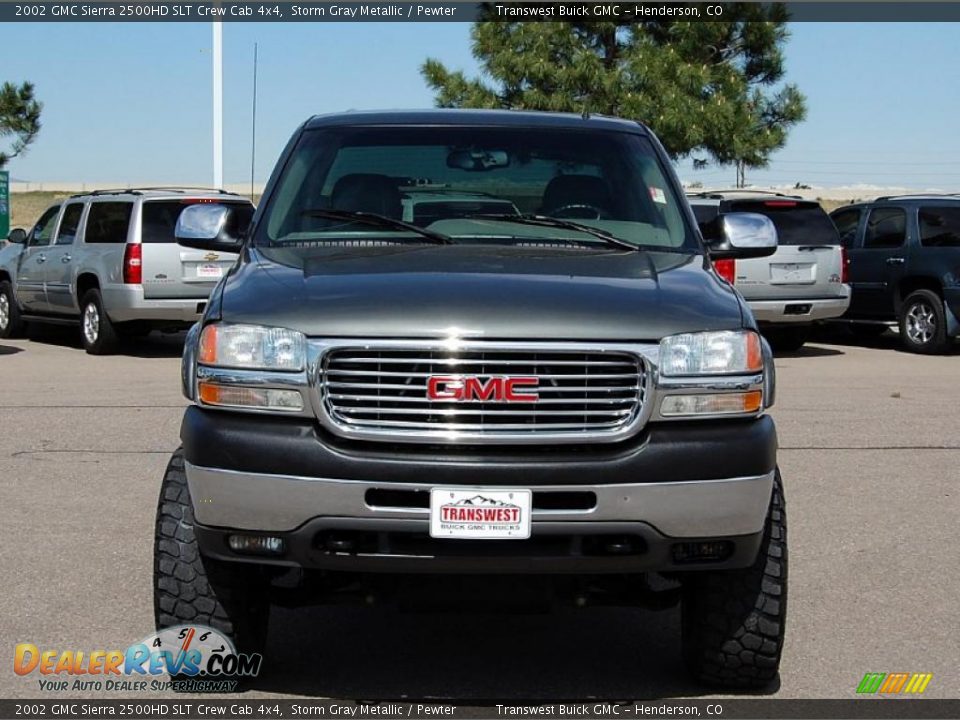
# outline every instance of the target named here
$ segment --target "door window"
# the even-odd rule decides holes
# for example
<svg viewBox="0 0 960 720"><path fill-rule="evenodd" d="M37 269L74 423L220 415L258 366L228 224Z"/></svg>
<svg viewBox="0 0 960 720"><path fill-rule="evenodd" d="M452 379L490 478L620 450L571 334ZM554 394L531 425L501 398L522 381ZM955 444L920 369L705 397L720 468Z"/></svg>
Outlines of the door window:
<svg viewBox="0 0 960 720"><path fill-rule="evenodd" d="M41 217L31 231L28 241L28 247L32 247L47 246L50 242L56 219L59 209L58 205L47 210Z"/></svg>
<svg viewBox="0 0 960 720"><path fill-rule="evenodd" d="M906 238L906 214L904 210L897 208L881 208L872 210L868 218L864 239L864 247L868 249L897 248L902 246Z"/></svg>
<svg viewBox="0 0 960 720"><path fill-rule="evenodd" d="M65 209L56 238L54 245L72 245L76 238L79 229L84 207L83 203L76 203L68 205Z"/></svg>
<svg viewBox="0 0 960 720"><path fill-rule="evenodd" d="M857 231L861 213L859 209L837 211L831 217L838 230L842 246L849 249L855 245Z"/></svg>

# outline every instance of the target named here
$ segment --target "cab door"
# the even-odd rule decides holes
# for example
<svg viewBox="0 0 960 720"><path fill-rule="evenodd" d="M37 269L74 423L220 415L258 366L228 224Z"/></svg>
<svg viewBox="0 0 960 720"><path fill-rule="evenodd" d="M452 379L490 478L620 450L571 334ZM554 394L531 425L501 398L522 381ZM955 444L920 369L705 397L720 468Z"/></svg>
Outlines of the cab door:
<svg viewBox="0 0 960 720"><path fill-rule="evenodd" d="M884 320L894 319L895 315L895 291L906 270L907 242L907 214L904 208L890 206L870 208L866 219L861 242L850 250L849 275L853 293L850 311L851 316Z"/></svg>
<svg viewBox="0 0 960 720"><path fill-rule="evenodd" d="M45 273L46 304L48 312L59 314L74 314L79 311L75 301L73 289L73 273L74 245L80 231L86 205L82 202L72 202L64 206L63 213L52 242L46 254Z"/></svg>
<svg viewBox="0 0 960 720"><path fill-rule="evenodd" d="M26 246L18 259L16 285L16 291L18 302L26 313L42 313L46 310L45 274L49 248L59 211L61 206L54 206L45 211L28 235Z"/></svg>

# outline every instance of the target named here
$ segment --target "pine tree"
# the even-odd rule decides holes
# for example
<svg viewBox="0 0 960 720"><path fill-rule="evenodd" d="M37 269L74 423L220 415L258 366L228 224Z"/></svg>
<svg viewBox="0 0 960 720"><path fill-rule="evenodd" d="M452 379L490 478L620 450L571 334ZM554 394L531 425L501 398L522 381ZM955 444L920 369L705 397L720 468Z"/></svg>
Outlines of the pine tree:
<svg viewBox="0 0 960 720"><path fill-rule="evenodd" d="M462 72L449 70L437 59L427 59L420 69L439 107L502 108L598 113L639 120L653 128L673 158L692 156L700 167L711 161L719 165L766 166L771 153L785 145L788 129L806 116L804 97L794 85L780 85L785 74L782 47L788 35L784 5L741 3L725 6L725 16L738 18L732 22L594 22L586 23L496 22L481 20L472 27L472 49L486 78L468 78Z"/></svg>
<svg viewBox="0 0 960 720"><path fill-rule="evenodd" d="M14 136L9 152L0 152L0 168L4 167L10 159L22 153L35 139L41 129L40 116L43 105L34 98L34 86L26 81L18 87L6 81L0 88L0 137Z"/></svg>

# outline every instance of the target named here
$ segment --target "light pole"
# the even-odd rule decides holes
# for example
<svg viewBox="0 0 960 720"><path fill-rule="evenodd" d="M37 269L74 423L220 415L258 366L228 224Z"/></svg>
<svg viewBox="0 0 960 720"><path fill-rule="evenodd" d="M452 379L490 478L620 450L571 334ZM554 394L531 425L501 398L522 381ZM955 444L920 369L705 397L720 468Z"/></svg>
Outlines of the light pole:
<svg viewBox="0 0 960 720"><path fill-rule="evenodd" d="M213 179L213 186L218 189L223 187L223 89L222 56L222 22L216 20L213 24Z"/></svg>

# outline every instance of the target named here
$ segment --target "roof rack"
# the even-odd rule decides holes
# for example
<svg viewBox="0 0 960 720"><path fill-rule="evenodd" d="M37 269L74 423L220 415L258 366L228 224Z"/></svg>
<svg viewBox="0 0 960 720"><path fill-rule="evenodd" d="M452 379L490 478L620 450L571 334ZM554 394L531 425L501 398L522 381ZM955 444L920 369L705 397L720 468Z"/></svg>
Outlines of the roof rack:
<svg viewBox="0 0 960 720"><path fill-rule="evenodd" d="M697 192L686 192L687 197L709 197L722 194L733 193L756 194L795 199L804 199L798 195L790 195L770 190L749 189L741 188L728 188L726 189L717 189L705 190Z"/></svg>
<svg viewBox="0 0 960 720"><path fill-rule="evenodd" d="M143 187L101 189L75 194L70 197L93 196L124 194L141 195L146 192L155 191L160 191L175 192L183 194L189 192L201 192L216 193L224 195L236 195L238 194L223 189L195 186L147 186Z"/></svg>
<svg viewBox="0 0 960 720"><path fill-rule="evenodd" d="M909 193L893 195L881 196L875 198L874 202L880 201L884 201L903 198L903 199L916 198L936 198L943 197L947 198L952 197L960 197L960 193L941 193L930 192L926 193Z"/></svg>

